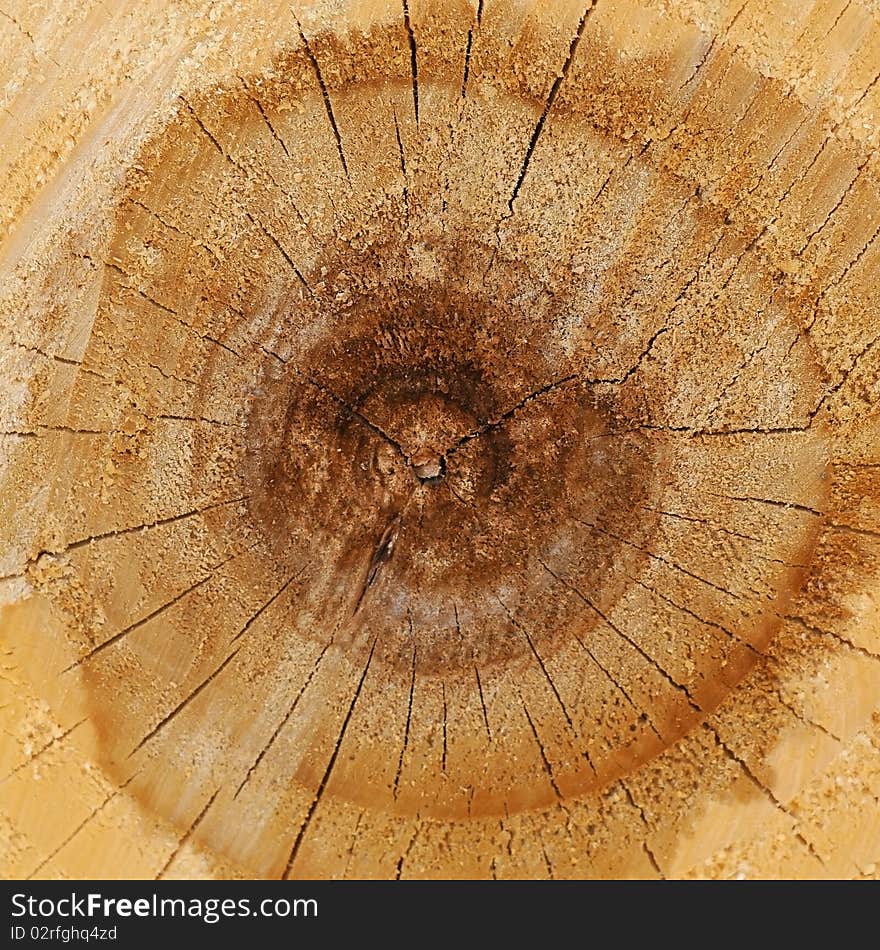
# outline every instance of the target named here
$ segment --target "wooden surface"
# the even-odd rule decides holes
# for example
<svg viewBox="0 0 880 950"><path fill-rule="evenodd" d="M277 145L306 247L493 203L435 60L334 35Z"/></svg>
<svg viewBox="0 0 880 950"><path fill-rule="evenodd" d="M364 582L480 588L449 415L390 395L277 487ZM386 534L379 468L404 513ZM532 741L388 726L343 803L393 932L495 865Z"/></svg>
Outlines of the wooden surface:
<svg viewBox="0 0 880 950"><path fill-rule="evenodd" d="M20 2L0 1L0 602L0 872L9 877L877 877L880 839L880 9L875 0L647 0L430 2Z"/></svg>

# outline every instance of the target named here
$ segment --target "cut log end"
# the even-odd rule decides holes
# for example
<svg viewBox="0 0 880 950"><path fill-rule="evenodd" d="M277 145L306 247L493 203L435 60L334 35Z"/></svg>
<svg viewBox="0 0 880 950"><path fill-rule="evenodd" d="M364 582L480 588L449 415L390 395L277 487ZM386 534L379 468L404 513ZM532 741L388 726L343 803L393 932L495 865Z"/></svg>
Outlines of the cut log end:
<svg viewBox="0 0 880 950"><path fill-rule="evenodd" d="M1 250L4 382L0 444L0 628L15 674L2 693L19 718L3 751L0 803L14 830L3 871L11 876L515 877L873 876L880 847L867 791L878 774L880 486L880 348L874 320L879 205L876 55L880 25L869 8L786 14L772 1L722 6L603 1L589 5L428 4L330 14L304 5L242 37L240 15L219 13L212 29L156 0L124 25L107 20L94 43L172 15L203 40L181 60L164 32L131 56L125 77L64 55L45 98L54 122L21 127L3 150L11 231ZM65 80L102 83L102 107L81 127L64 127ZM38 146L58 157L39 196L22 177ZM46 822L40 814L74 789L78 804ZM856 840L844 814L865 811ZM52 136L76 140L69 156Z"/></svg>

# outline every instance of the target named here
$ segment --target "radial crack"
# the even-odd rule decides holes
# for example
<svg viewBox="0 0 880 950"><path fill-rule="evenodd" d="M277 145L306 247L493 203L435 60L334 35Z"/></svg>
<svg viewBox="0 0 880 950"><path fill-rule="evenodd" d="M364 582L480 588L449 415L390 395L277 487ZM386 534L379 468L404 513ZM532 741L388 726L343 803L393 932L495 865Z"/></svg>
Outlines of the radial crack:
<svg viewBox="0 0 880 950"><path fill-rule="evenodd" d="M200 331L194 326L183 319L175 310L152 297L136 285L130 283L124 285L128 290L132 291L147 302L170 316L204 342L208 342L228 352L238 360L242 360L242 354L231 346L214 337ZM110 261L103 261L104 266L130 281L136 280L134 276L125 271L120 265Z"/></svg>
<svg viewBox="0 0 880 950"><path fill-rule="evenodd" d="M786 614L783 619L793 622L797 624L806 630L822 637L830 637L838 643L843 646L874 662L880 662L880 654L873 653L865 648L858 645L842 635L838 633L815 625L810 623L800 616L793 614Z"/></svg>
<svg viewBox="0 0 880 950"><path fill-rule="evenodd" d="M24 878L30 880L82 831L93 819L99 815L110 802L123 792L139 773L135 772L120 786L108 795L104 799L83 821L79 823L69 835L54 849Z"/></svg>
<svg viewBox="0 0 880 950"><path fill-rule="evenodd" d="M132 204L140 208L156 220L165 228L189 239L192 243L206 251L213 259L216 266L221 267L222 262L215 249L189 232L182 229L174 225L167 221L151 208L142 201L133 197L127 197L126 200Z"/></svg>
<svg viewBox="0 0 880 950"><path fill-rule="evenodd" d="M561 575L554 572L544 561L539 558L539 562L543 568L582 601L603 620L606 625L625 641L671 685L682 694L690 707L696 712L702 714L703 710L695 700L687 686L679 682L652 657L642 646L623 631L615 624L582 592Z"/></svg>
<svg viewBox="0 0 880 950"><path fill-rule="evenodd" d="M413 645L412 657L411 676L404 736L399 757L393 784L393 798L396 800L398 796L399 786L399 782L402 772L405 756L408 746L411 724L413 702L416 672L416 658L417 652L415 642Z"/></svg>
<svg viewBox="0 0 880 950"><path fill-rule="evenodd" d="M793 834L809 852L815 858L824 866L824 861L816 851L813 845L804 835L797 826L798 822L796 818L769 787L762 782L744 759L731 749L710 723L706 722L704 726L714 737L718 746L729 759L737 764L750 781L773 807L788 817L793 823Z"/></svg>
<svg viewBox="0 0 880 950"><path fill-rule="evenodd" d="M411 77L415 120L417 126L419 123L419 94L418 79L417 46L416 40L411 21L409 9L408 0L402 0L403 16L405 29L407 34L410 52Z"/></svg>
<svg viewBox="0 0 880 950"><path fill-rule="evenodd" d="M395 132L399 156L401 173L403 182L403 190L405 217L407 228L409 228L410 220L410 208L408 182L404 147L402 141L396 110L393 114L394 118Z"/></svg>
<svg viewBox="0 0 880 950"><path fill-rule="evenodd" d="M447 749L447 703L445 682L441 681L442 706L443 710L442 723L442 744L441 767L441 772L446 775Z"/></svg>
<svg viewBox="0 0 880 950"><path fill-rule="evenodd" d="M265 111L263 106L258 97L251 92L244 79L239 76L238 78L242 85L249 99L257 109L272 137L282 149L289 161L291 156L286 144L283 139L278 133Z"/></svg>
<svg viewBox="0 0 880 950"><path fill-rule="evenodd" d="M448 458L458 451L467 443L481 436L502 426L528 403L568 383L578 379L578 374L570 374L559 379L555 380L528 394L494 420L489 421L461 437L444 455Z"/></svg>
<svg viewBox="0 0 880 950"><path fill-rule="evenodd" d="M314 292L306 280L304 276L288 252L283 246L276 236L258 219L253 215L249 211L245 210L245 215L253 224L257 226L276 248L282 256L289 267L295 275L300 283L310 296L314 296Z"/></svg>
<svg viewBox="0 0 880 950"><path fill-rule="evenodd" d="M205 805L198 814L185 833L180 839L161 869L153 880L161 880L172 864L174 860L195 832L207 814L214 802L219 792L219 788L212 793Z"/></svg>
<svg viewBox="0 0 880 950"><path fill-rule="evenodd" d="M526 718L539 751L543 766L548 778L553 791L557 799L561 801L563 797L558 786L551 766L542 742L524 701L520 695L521 706Z"/></svg>
<svg viewBox="0 0 880 950"><path fill-rule="evenodd" d="M487 736L490 742L492 742L492 734L490 726L479 669L475 663L473 666L478 693L480 701L483 719Z"/></svg>
<svg viewBox="0 0 880 950"><path fill-rule="evenodd" d="M400 880L404 866L416 841L418 836L422 829L423 823L419 821L416 826L404 851L401 855L397 862L395 872L395 880Z"/></svg>
<svg viewBox="0 0 880 950"><path fill-rule="evenodd" d="M356 704L361 692L370 667L378 637L375 637L372 643L367 661L343 721L336 743L316 792L311 801L304 819L294 839L282 878L288 879L302 843L316 809L320 802L334 767Z"/></svg>
<svg viewBox="0 0 880 950"><path fill-rule="evenodd" d="M641 805L635 799L629 787L622 778L619 783L625 794L631 806L638 812L640 820L645 828L646 836L641 842L642 848L645 854L655 871L661 879L666 880L666 876L661 868L657 859L647 840L647 835L652 830L644 811Z"/></svg>
<svg viewBox="0 0 880 950"><path fill-rule="evenodd" d="M80 368L84 367L82 361L69 358L50 353L40 348L22 343L12 337L9 341L12 345L24 350L31 352L51 361L61 363L59 364Z"/></svg>
<svg viewBox="0 0 880 950"><path fill-rule="evenodd" d="M176 716L187 708L225 669L237 655L242 646L239 646L222 661L208 677L204 680L153 727L147 733L128 754L127 758L131 758L148 742L169 724Z"/></svg>
<svg viewBox="0 0 880 950"><path fill-rule="evenodd" d="M198 581L143 617L119 631L93 648L61 671L62 675L90 661L128 635L156 618L213 579L219 569L256 545L252 545L251 548L240 549L209 568L207 576Z"/></svg>
<svg viewBox="0 0 880 950"><path fill-rule="evenodd" d="M404 450L401 444L349 402L337 394L325 385L307 374L297 371L299 375L314 387L343 407L367 427L395 449L408 464L410 464L409 456Z"/></svg>
<svg viewBox="0 0 880 950"><path fill-rule="evenodd" d="M330 646L329 641L321 651L307 677L288 709L252 763L233 795L233 801L237 798L275 742L278 736L291 718L301 699L312 680Z"/></svg>
<svg viewBox="0 0 880 950"><path fill-rule="evenodd" d="M114 529L82 538L70 543L61 550L44 552L52 554L62 554L105 539L123 536L138 531L146 531L177 522L202 514L217 508L247 501L252 496L246 495L224 501L216 502L178 514L119 529Z"/></svg>
<svg viewBox="0 0 880 950"><path fill-rule="evenodd" d="M723 34L714 34L706 52L696 66L689 77L679 86L678 92L680 92L694 80L701 69L708 60L718 40L722 40L722 45L741 16L750 0L745 0L725 28Z"/></svg>
<svg viewBox="0 0 880 950"><path fill-rule="evenodd" d="M731 640L737 644L746 648L757 658L766 655L752 644L724 626L714 621L708 620L687 607L678 603L651 586L628 574L626 576L647 591L661 599L676 609L690 616L694 619L703 624L718 630L723 633Z"/></svg>
<svg viewBox="0 0 880 950"><path fill-rule="evenodd" d="M291 575L272 596L253 613L242 628L235 634L229 642L228 647L235 643L250 630L264 612L272 606L294 581L298 580L311 565L312 561L307 561L300 570Z"/></svg>
<svg viewBox="0 0 880 950"><path fill-rule="evenodd" d="M574 639L587 654L597 667L625 699L631 707L647 724L656 737L661 743L665 741L647 710L634 700L625 688L604 664L600 662L593 652L587 645L584 640L573 632Z"/></svg>
<svg viewBox="0 0 880 950"><path fill-rule="evenodd" d="M509 215L513 215L513 207L527 173L532 155L545 124L549 113L556 99L562 84L567 76L583 34L587 21L598 4L598 0L591 0L590 4L586 7L581 17L574 35L570 43L568 54L560 72L556 76L548 95L541 115L538 120L531 136L519 174L508 202L508 209Z"/></svg>
<svg viewBox="0 0 880 950"><path fill-rule="evenodd" d="M350 181L349 169L345 155L341 136L334 113L331 99L318 62L298 20L296 20L299 33L306 55L309 60L320 89L327 118L333 134L341 164L346 177Z"/></svg>
<svg viewBox="0 0 880 950"><path fill-rule="evenodd" d="M588 522L573 516L573 520L580 524L637 550L645 554L652 559L656 560L721 593L736 599L742 599L731 591L691 571L679 564L649 550L622 536L608 530L595 523Z"/></svg>
<svg viewBox="0 0 880 950"><path fill-rule="evenodd" d="M543 660L535 646L532 638L527 629L517 621L508 607L496 594L495 599L500 605L514 627L522 633L540 669L562 712L572 734L577 739L581 738L566 705L561 696ZM583 754L592 771L597 774L588 750L585 749Z"/></svg>
<svg viewBox="0 0 880 950"><path fill-rule="evenodd" d="M474 24L468 31L465 55L462 88L462 98L466 97L467 86L470 74L470 62L472 51L473 40L478 35L481 26L484 3L484 0L478 0L476 14Z"/></svg>
<svg viewBox="0 0 880 950"><path fill-rule="evenodd" d="M88 721L87 717L78 721L45 744L12 769L0 782L2 785L16 774L33 763L37 759L50 749L62 742L78 728Z"/></svg>
<svg viewBox="0 0 880 950"><path fill-rule="evenodd" d="M203 586L213 578L213 572L190 586L137 621L119 631L93 648L87 653L62 670L62 675L92 660L124 637L145 625L174 606L190 594Z"/></svg>
<svg viewBox="0 0 880 950"><path fill-rule="evenodd" d="M738 502L752 502L785 509L797 511L819 517L824 517L824 513L811 507L796 502L762 498L762 497L748 495L736 496L708 491L703 492L714 497L719 497Z"/></svg>

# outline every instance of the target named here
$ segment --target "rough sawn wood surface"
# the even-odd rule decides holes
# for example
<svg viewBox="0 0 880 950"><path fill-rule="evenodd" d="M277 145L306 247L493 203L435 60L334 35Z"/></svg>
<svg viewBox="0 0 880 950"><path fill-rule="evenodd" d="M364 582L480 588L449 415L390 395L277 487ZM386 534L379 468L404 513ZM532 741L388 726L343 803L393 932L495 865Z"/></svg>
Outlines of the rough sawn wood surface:
<svg viewBox="0 0 880 950"><path fill-rule="evenodd" d="M880 834L880 9L876 0L535 0L273 3L266 0L0 0L0 716L0 871L6 877L878 877Z"/></svg>

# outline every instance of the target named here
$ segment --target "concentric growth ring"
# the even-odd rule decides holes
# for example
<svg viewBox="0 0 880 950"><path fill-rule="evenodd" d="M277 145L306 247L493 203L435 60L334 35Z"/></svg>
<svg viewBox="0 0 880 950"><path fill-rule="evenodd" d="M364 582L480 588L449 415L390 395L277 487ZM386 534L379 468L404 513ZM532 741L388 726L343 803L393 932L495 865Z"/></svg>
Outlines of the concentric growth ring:
<svg viewBox="0 0 880 950"><path fill-rule="evenodd" d="M150 814L234 865L265 875L350 872L359 835L372 834L373 873L400 872L416 839L467 827L489 836L559 808L604 855L657 825L651 803L667 795L666 774L681 778L676 808L732 770L778 812L777 776L739 748L731 708L759 682L778 713L811 723L784 686L784 656L837 621L793 603L819 603L836 556L822 530L837 497L844 398L856 402L861 340L830 345L842 303L828 274L816 292L826 224L798 222L788 208L812 173L804 136L826 126L782 84L757 75L720 36L699 47L694 25L656 17L639 69L629 68L599 3L573 22L533 23L512 47L481 13L462 33L426 16L417 53L411 21L351 32L302 29L264 64L177 99L139 148L119 188L95 308L64 424L71 439L41 551L29 556L22 574L65 621L63 681L82 689L102 771ZM737 114L736 147L711 110L722 100ZM528 53L539 39L554 69L538 71ZM866 561L849 550L848 578L863 577Z"/></svg>

